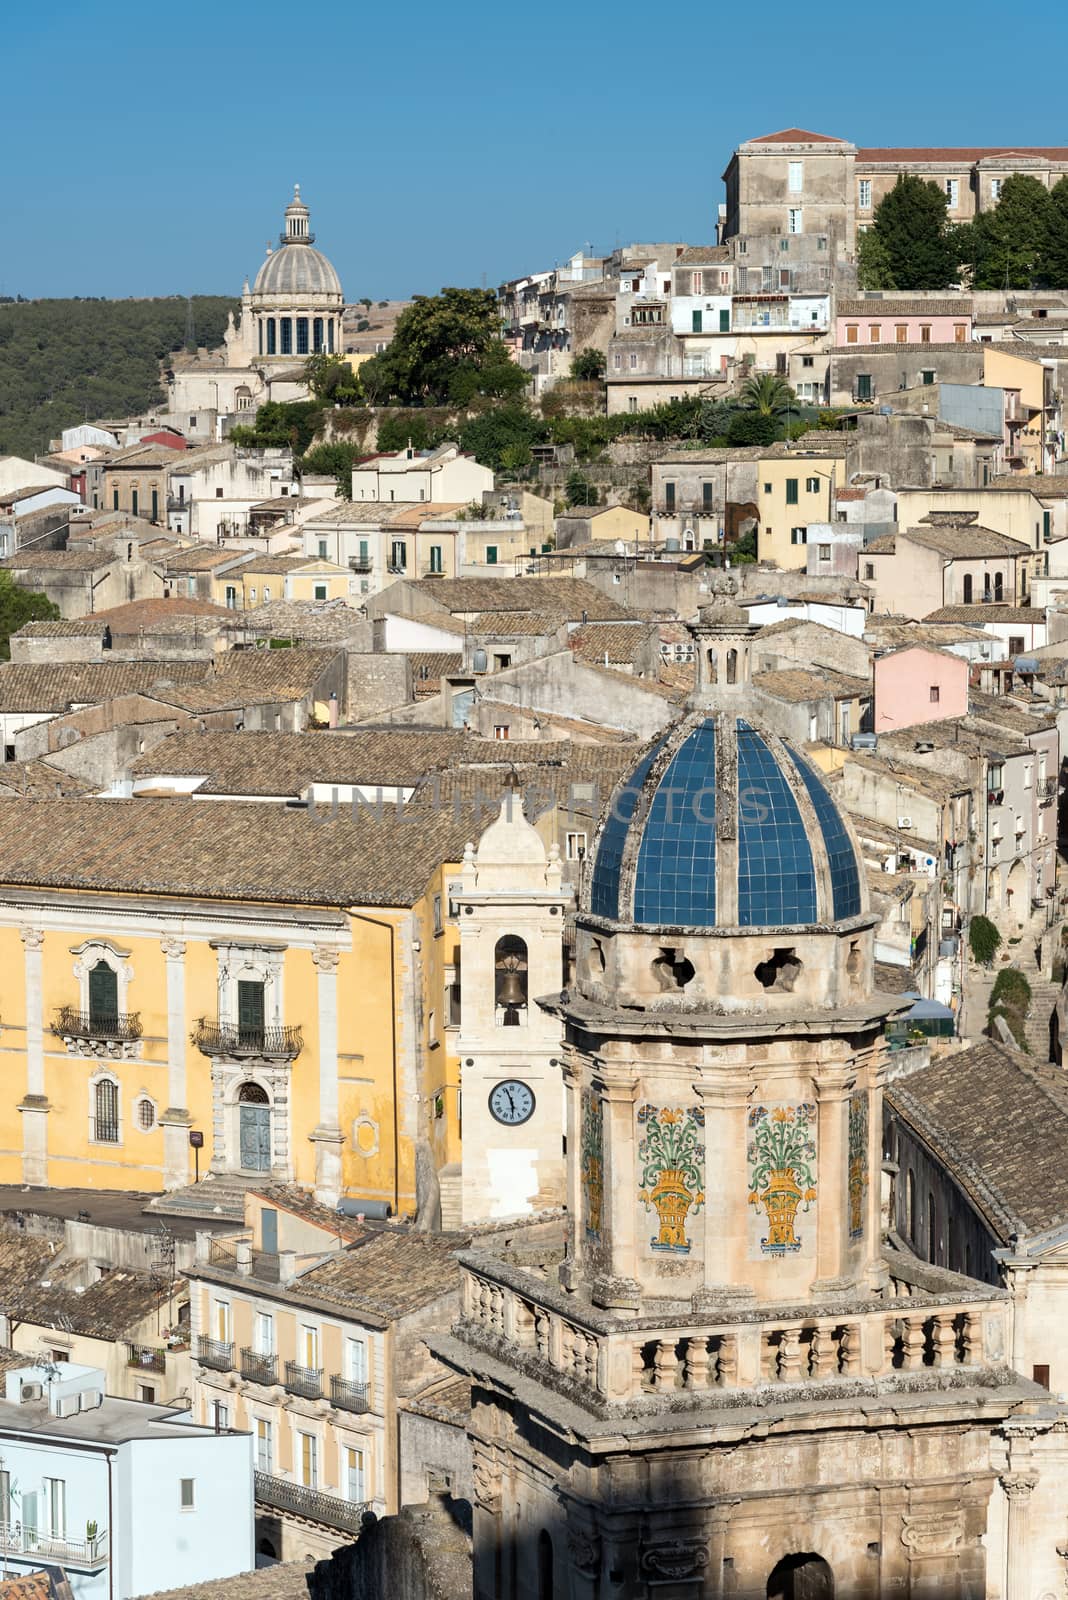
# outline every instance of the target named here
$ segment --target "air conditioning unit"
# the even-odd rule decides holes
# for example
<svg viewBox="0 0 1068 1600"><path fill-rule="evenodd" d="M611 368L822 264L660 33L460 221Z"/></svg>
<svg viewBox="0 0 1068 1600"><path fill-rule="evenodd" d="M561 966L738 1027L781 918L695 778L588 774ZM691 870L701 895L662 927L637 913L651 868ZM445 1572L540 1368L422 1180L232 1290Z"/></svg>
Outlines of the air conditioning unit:
<svg viewBox="0 0 1068 1600"><path fill-rule="evenodd" d="M42 1400L43 1395L43 1385L39 1382L26 1382L21 1385L19 1395L20 1403Z"/></svg>
<svg viewBox="0 0 1068 1600"><path fill-rule="evenodd" d="M897 827L900 829L910 829L913 825L912 820L910 816L899 816L897 819Z"/></svg>

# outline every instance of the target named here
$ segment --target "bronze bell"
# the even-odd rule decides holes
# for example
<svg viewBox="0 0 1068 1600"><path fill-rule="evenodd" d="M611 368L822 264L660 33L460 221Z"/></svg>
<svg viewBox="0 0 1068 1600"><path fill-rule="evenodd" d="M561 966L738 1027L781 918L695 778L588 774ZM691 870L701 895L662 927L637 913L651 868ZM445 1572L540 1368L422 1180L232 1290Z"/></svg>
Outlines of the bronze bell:
<svg viewBox="0 0 1068 1600"><path fill-rule="evenodd" d="M498 989L497 1000L498 1004L507 1008L513 1008L524 1005L526 1001L525 987L516 969L510 969L506 973Z"/></svg>

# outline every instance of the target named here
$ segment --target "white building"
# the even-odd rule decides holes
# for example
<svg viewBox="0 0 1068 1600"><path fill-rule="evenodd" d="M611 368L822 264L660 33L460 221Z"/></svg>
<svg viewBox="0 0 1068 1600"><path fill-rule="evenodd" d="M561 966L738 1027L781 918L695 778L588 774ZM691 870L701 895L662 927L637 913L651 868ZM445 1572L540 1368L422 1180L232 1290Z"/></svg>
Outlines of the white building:
<svg viewBox="0 0 1068 1600"><path fill-rule="evenodd" d="M102 1369L65 1363L9 1369L0 1410L0 1538L7 1572L18 1575L52 1563L63 1567L79 1600L122 1600L178 1586L233 1576L254 1566L252 1453L249 1434L198 1426L188 1421L189 1413L105 1395Z"/></svg>
<svg viewBox="0 0 1068 1600"><path fill-rule="evenodd" d="M429 502L462 504L481 500L483 492L494 490L494 475L492 470L479 464L472 456L462 454L457 444L445 443L430 452L419 452L410 447L392 454L379 455L355 465L352 475L352 500L378 502Z"/></svg>

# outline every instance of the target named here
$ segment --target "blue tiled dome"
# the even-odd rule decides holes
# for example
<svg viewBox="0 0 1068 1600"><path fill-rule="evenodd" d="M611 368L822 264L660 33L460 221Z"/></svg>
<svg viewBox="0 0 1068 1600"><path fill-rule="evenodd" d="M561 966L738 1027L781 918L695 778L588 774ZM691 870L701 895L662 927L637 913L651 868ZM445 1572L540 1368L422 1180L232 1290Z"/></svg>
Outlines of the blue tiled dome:
<svg viewBox="0 0 1068 1600"><path fill-rule="evenodd" d="M595 841L585 891L585 907L594 917L646 926L756 928L824 924L852 918L862 912L861 869L851 836L819 773L788 741L730 713L690 715L653 745L615 791Z"/></svg>

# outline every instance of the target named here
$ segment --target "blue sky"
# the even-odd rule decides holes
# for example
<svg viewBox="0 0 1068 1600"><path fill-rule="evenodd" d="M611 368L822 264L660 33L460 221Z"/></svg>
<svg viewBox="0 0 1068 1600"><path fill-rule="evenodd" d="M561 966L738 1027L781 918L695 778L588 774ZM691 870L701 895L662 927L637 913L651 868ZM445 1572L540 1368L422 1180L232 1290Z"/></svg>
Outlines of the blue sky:
<svg viewBox="0 0 1068 1600"><path fill-rule="evenodd" d="M405 6L187 0L173 7L51 0L46 5L5 8L0 116L6 193L0 243L0 292L36 295L234 292L257 270L296 179L301 182L320 244L337 266L348 298L434 292L444 284L487 284L551 265L590 241L599 251L633 239L711 241L727 158L739 139L795 125L875 144L1068 144L1061 82L1068 13L1060 0L1034 0L1024 33L1007 50L1003 2L852 4L662 7L585 0L514 7L469 0L451 8L410 0Z"/></svg>

